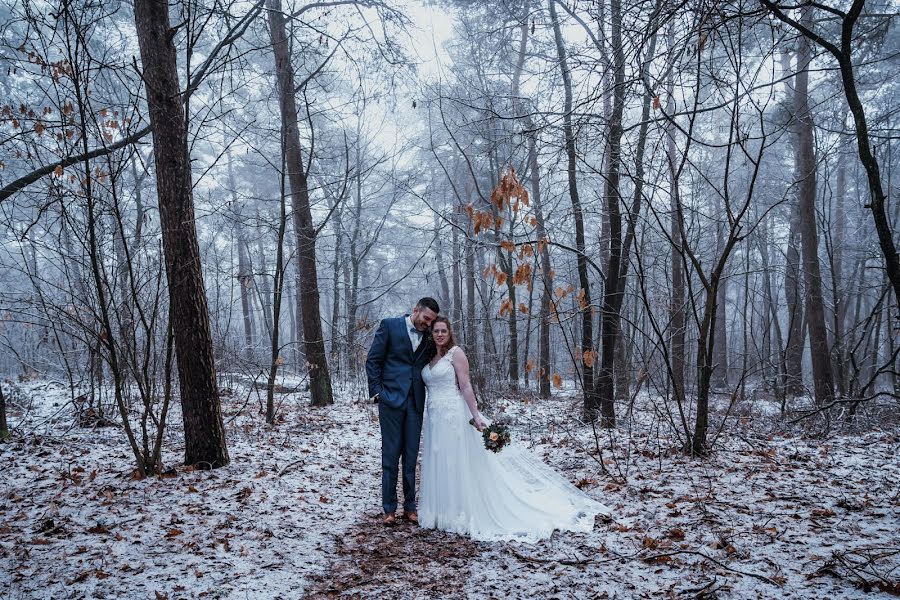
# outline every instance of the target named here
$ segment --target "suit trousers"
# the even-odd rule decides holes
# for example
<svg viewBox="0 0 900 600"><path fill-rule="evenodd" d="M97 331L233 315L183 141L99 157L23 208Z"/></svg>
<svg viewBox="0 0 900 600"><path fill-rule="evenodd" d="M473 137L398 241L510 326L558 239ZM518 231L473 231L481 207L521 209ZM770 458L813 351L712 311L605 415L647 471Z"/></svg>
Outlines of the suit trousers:
<svg viewBox="0 0 900 600"><path fill-rule="evenodd" d="M378 404L379 420L382 442L382 506L386 514L393 514L398 507L397 492L397 484L400 460L402 456L403 506L405 512L416 512L416 467L420 444L423 416L416 408L413 394L411 389L404 403L400 408L389 407L382 402Z"/></svg>

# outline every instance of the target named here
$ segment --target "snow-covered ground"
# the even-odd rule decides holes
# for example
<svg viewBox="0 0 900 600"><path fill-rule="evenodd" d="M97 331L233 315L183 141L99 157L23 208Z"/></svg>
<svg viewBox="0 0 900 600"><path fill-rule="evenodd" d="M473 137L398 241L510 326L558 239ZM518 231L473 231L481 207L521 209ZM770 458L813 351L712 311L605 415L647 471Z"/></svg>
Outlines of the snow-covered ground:
<svg viewBox="0 0 900 600"><path fill-rule="evenodd" d="M514 415L516 438L614 511L614 521L599 521L591 534L559 534L537 545L475 543L458 536L401 525L387 530L379 524L380 442L375 411L355 388L339 390L335 406L311 410L302 394L280 395L283 422L266 427L255 396L245 406L246 388L224 398L231 465L208 473L179 467L170 476L133 480L132 459L120 427L76 428L66 390L50 381L21 384L9 412L15 438L0 445L0 589L10 598L210 598L389 597L604 598L701 597L756 598L877 598L900 594L900 434L897 427L818 439L774 434L769 417L750 418L719 437L715 454L701 461L683 457L644 399L637 401L631 421L623 420L612 438L601 432L598 455L592 428L577 423L578 403L566 397L546 401L498 400L494 408ZM174 410L164 452L166 465L177 466L181 459L180 413Z"/></svg>

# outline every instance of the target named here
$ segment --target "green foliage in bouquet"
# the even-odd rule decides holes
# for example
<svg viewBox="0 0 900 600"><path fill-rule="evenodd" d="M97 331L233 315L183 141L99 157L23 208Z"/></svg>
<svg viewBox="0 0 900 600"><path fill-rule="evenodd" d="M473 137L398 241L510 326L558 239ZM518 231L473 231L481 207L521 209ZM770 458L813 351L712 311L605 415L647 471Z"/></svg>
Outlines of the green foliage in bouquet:
<svg viewBox="0 0 900 600"><path fill-rule="evenodd" d="M485 448L495 453L499 452L511 441L511 437L509 429L510 422L509 418L504 416L496 419L488 426L483 429L481 433L484 441ZM470 419L469 423L474 426L474 419Z"/></svg>

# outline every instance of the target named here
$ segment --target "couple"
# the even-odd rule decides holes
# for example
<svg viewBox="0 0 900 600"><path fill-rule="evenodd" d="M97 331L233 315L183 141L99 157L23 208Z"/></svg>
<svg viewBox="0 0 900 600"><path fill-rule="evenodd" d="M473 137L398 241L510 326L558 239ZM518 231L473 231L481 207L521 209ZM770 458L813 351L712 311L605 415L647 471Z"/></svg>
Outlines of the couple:
<svg viewBox="0 0 900 600"><path fill-rule="evenodd" d="M450 320L439 315L438 302L426 297L418 301L411 315L381 320L365 362L370 395L378 405L382 445L382 501L384 525L396 524L398 466L402 455L403 469L403 518L415 524L465 535L479 541L519 541L531 543L550 536L555 529L586 532L592 530L595 516L610 512L514 441L498 454L486 450L480 433L489 421L478 411L469 373L469 362L463 350L455 345ZM416 505L416 468L423 422L425 431L419 512Z"/></svg>

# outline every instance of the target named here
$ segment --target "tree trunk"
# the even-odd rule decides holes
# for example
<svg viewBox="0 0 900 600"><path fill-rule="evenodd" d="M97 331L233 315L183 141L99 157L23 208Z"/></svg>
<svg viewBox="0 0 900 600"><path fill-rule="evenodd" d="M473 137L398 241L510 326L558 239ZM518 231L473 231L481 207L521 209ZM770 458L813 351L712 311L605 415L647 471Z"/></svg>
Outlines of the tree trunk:
<svg viewBox="0 0 900 600"><path fill-rule="evenodd" d="M274 291L272 299L272 324L270 344L270 351L269 374L267 382L266 422L274 426L275 420L274 388L279 367L284 363L284 359L280 355L280 321L285 275L286 270L284 264L284 242L287 225L286 192L285 187L285 161L282 159L279 193L279 215L278 228L276 236L276 256L274 274Z"/></svg>
<svg viewBox="0 0 900 600"><path fill-rule="evenodd" d="M670 193L670 227L671 249L670 253L671 291L669 310L670 354L671 383L674 398L679 408L684 405L686 391L685 386L685 327L686 317L684 269L684 260L682 243L683 233L681 229L680 208L681 204L679 182L680 171L678 165L674 123L670 119L666 125L667 153ZM671 114L675 111L674 94L674 70L670 70L667 79L667 96L666 113ZM670 50L674 47L674 24L670 24L667 34L668 46Z"/></svg>
<svg viewBox="0 0 900 600"><path fill-rule="evenodd" d="M611 32L611 41L613 56L613 106L608 127L609 133L607 148L607 173L605 179L606 212L609 222L609 258L601 316L601 362L597 382L597 395L599 399L603 427L615 427L615 382L614 378L616 351L616 345L619 335L620 310L623 302L625 265L623 261L625 251L622 236L620 181L622 125L625 96L625 64L622 46L622 21L621 0L610 0ZM635 203L639 206L642 180L639 174L637 178ZM648 113L650 99L645 97L644 113ZM645 129L638 143L643 144L647 134ZM637 158L642 161L642 147Z"/></svg>
<svg viewBox="0 0 900 600"><path fill-rule="evenodd" d="M285 28L285 20L280 0L267 0L268 17L275 60L279 105L282 121L286 170L290 185L294 227L297 240L298 274L298 295L302 309L303 336L309 376L311 405L322 406L334 403L321 323L315 249L316 234L311 215L307 176L301 152L297 110L294 94L294 75L289 54L289 46Z"/></svg>
<svg viewBox="0 0 900 600"><path fill-rule="evenodd" d="M2 386L0 386L0 440L4 439L9 436L9 431L7 419L6 408L6 402L5 397L3 393Z"/></svg>
<svg viewBox="0 0 900 600"><path fill-rule="evenodd" d="M529 139L529 160L531 172L531 192L536 222L536 231L541 268L541 295L538 362L538 390L541 398L549 398L551 393L550 335L551 307L551 295L553 291L547 232L544 220L536 145L536 134L530 134Z"/></svg>
<svg viewBox="0 0 900 600"><path fill-rule="evenodd" d="M195 225L185 114L181 99L173 34L169 21L168 4L160 0L137 0L135 4L135 19L153 137L160 216L173 322L185 435L185 463L204 468L217 468L229 462L216 378L208 310Z"/></svg>
<svg viewBox="0 0 900 600"><path fill-rule="evenodd" d="M232 194L233 209L235 216L235 231L237 235L238 257L238 268L237 279L239 284L244 333L244 350L243 354L247 359L252 355L253 345L253 322L249 289L253 286L253 278L248 257L248 251L242 213L242 207L237 192L233 171L231 157L229 152L227 162L228 179Z"/></svg>
<svg viewBox="0 0 900 600"><path fill-rule="evenodd" d="M540 262L541 300L539 326L537 379L539 397L548 399L551 393L550 380L550 308L552 285L548 241L543 211L540 183L540 167L537 155L537 133L530 114L524 114L523 120L528 142L528 167L530 178L531 196L536 224L535 231L538 241L538 257ZM520 23L520 42L516 68L511 87L511 95L515 103L517 116L526 113L519 100L521 75L525 63L529 32L528 16L532 5L530 0L525 4ZM531 336L531 295L529 305L529 324L525 331ZM526 341L526 365L527 361L528 340ZM532 287L537 274L532 275ZM526 385L528 375L526 370Z"/></svg>
<svg viewBox="0 0 900 600"><path fill-rule="evenodd" d="M460 255L460 247L458 230L457 225L451 228L452 260L451 268L452 286L452 303L451 314L453 323L455 328L459 329L462 324L463 314L462 286L460 265L463 259ZM459 213L458 207L454 201L454 206L451 216L452 224L458 225L460 221L458 217Z"/></svg>
<svg viewBox="0 0 900 600"><path fill-rule="evenodd" d="M445 263L443 237L441 230L441 216L436 210L433 215L435 253L440 289L439 304L445 312L451 312L448 310L451 305L450 286L447 275L447 271ZM435 181L434 169L432 169L432 182ZM433 189L435 187L433 182Z"/></svg>
<svg viewBox="0 0 900 600"><path fill-rule="evenodd" d="M846 215L845 208L847 184L847 154L843 150L843 143L838 148L836 181L835 188L835 207L832 266L833 337L834 341L833 347L834 359L833 365L839 392L841 396L845 396L847 392L845 357L844 323L848 298L845 292L843 282L844 251L846 232ZM842 114L841 121L842 126L846 121L846 114Z"/></svg>
<svg viewBox="0 0 900 600"><path fill-rule="evenodd" d="M758 250L760 254L766 306L765 313L767 317L764 322L766 323L766 331L774 330L774 346L777 350L779 357L784 347L782 331L778 315L778 309L771 281L771 263L769 255L769 238L767 222L764 218L760 226L757 239ZM777 396L781 403L782 413L785 408L785 399L783 386L779 385L777 378L782 377L785 362L777 357L773 362L778 366L778 371L775 375L774 388ZM771 360L773 356L767 355L766 360Z"/></svg>
<svg viewBox="0 0 900 600"><path fill-rule="evenodd" d="M795 171L799 184L798 204L799 208L804 279L806 294L806 311L809 330L815 400L819 407L830 403L834 393L833 375L825 321L821 275L818 254L818 240L815 205L816 197L816 167L814 127L808 101L809 64L812 56L809 40L801 36L798 40L798 63L795 88L795 114L797 121L797 146L795 154ZM805 7L802 19L803 23L811 26L811 7Z"/></svg>
<svg viewBox="0 0 900 600"><path fill-rule="evenodd" d="M480 356L478 343L475 299L476 293L475 254L476 250L472 235L472 225L469 221L468 234L464 242L466 289L465 332L465 342L468 349L467 355Z"/></svg>
<svg viewBox="0 0 900 600"><path fill-rule="evenodd" d="M265 328L265 336L270 343L274 334L272 317L273 313L272 300L272 291L270 283L270 278L266 256L267 252L263 242L265 235L257 235L257 251L259 255L258 265L258 269L255 270L258 277L254 277L254 281L259 281L259 285L256 287L263 317L263 321ZM256 222L262 225L262 221L257 210L256 217Z"/></svg>
<svg viewBox="0 0 900 600"><path fill-rule="evenodd" d="M556 0L549 0L548 4L564 89L565 100L563 117L569 193L573 209L578 272L580 288L578 298L581 316L581 352L582 384L584 392L584 414L586 419L595 420L599 413L603 414L605 425L607 420L611 415L606 415L612 407L601 406L599 396L595 393L593 367L596 354L594 350L593 331L593 310L591 298L591 286L588 274L583 216L577 184L576 166L577 160L574 133L571 116L573 104L572 86L566 51L560 28L556 7Z"/></svg>
<svg viewBox="0 0 900 600"><path fill-rule="evenodd" d="M354 370L357 364L356 357L360 354L356 347L356 341L358 329L357 316L359 292L360 270L363 259L359 251L359 243L361 230L362 206L362 177L363 167L360 149L361 141L361 123L357 129L356 168L356 190L354 207L352 212L353 218L353 226L349 241L348 252L349 250L350 285L345 291L346 300L347 332L346 340L349 363Z"/></svg>
<svg viewBox="0 0 900 600"><path fill-rule="evenodd" d="M331 217L335 238L335 246L332 261L332 285L330 333L331 337L329 350L338 378L340 378L341 364L340 354L341 352L339 340L341 334L339 325L340 317L340 298L341 268L343 261L343 198L335 198L329 193L329 210L334 210Z"/></svg>
<svg viewBox="0 0 900 600"><path fill-rule="evenodd" d="M728 279L723 276L718 287L717 310L714 335L715 337L713 375L712 384L716 389L728 389L728 342L726 312L727 290ZM716 251L717 255L721 254L724 243L723 235L724 223L717 223L717 240Z"/></svg>

